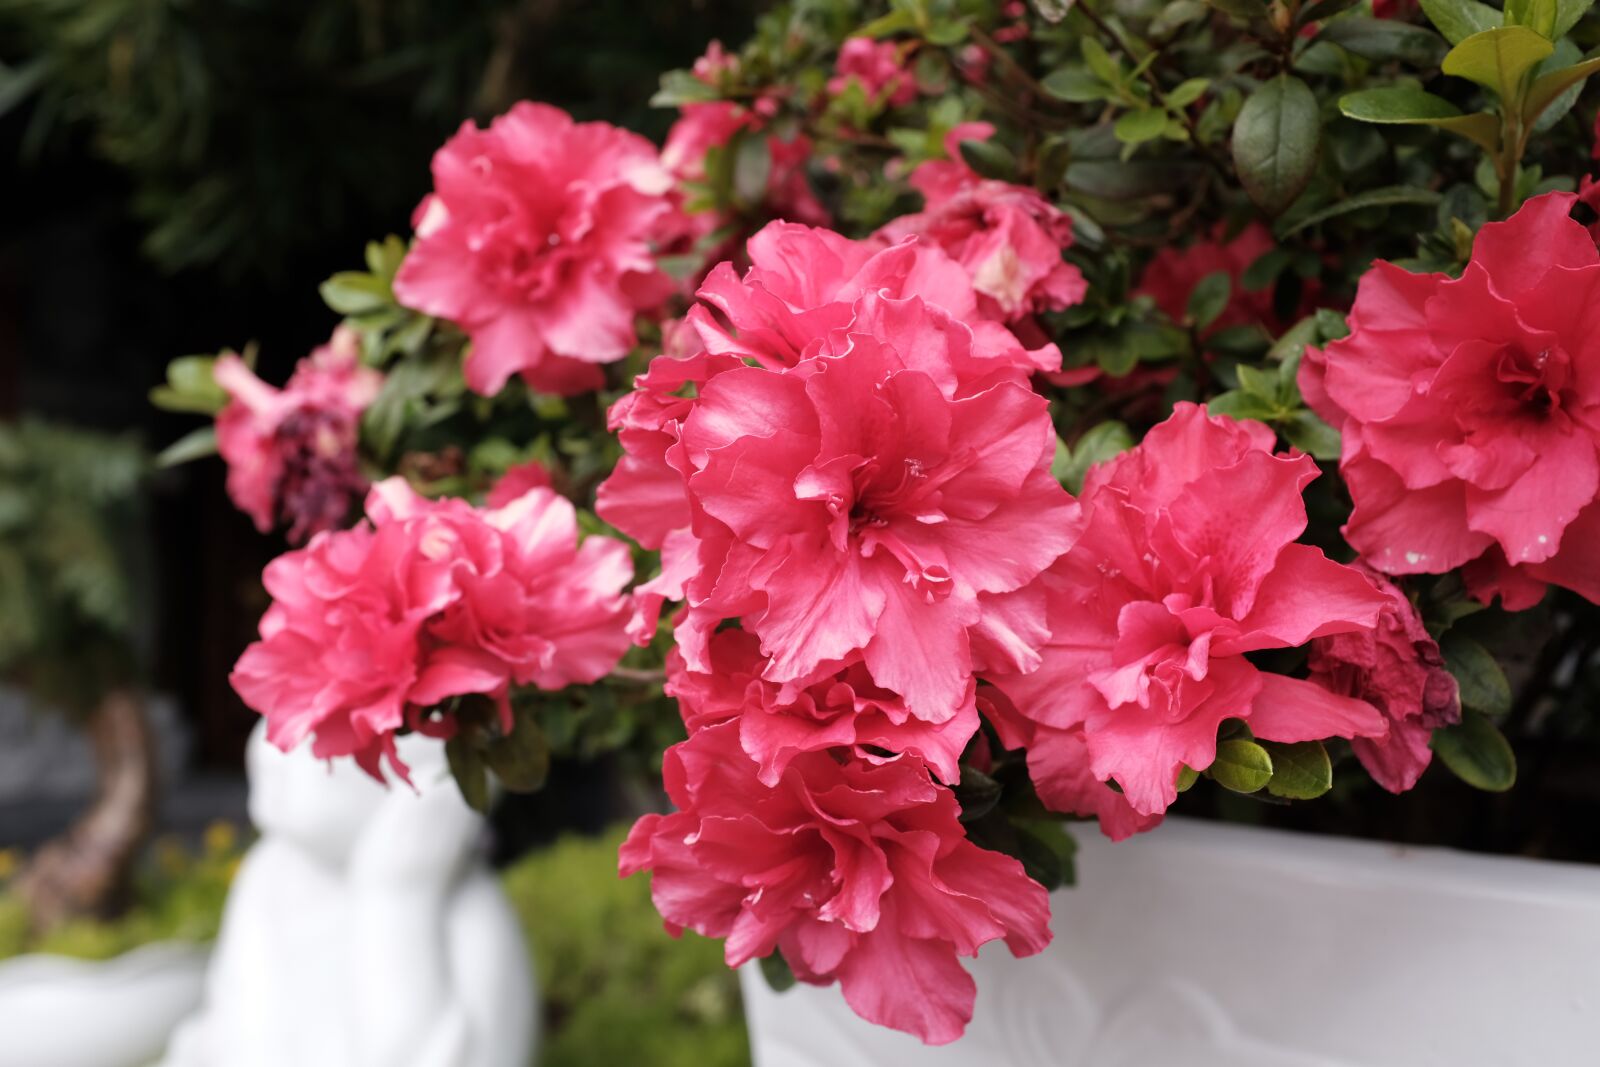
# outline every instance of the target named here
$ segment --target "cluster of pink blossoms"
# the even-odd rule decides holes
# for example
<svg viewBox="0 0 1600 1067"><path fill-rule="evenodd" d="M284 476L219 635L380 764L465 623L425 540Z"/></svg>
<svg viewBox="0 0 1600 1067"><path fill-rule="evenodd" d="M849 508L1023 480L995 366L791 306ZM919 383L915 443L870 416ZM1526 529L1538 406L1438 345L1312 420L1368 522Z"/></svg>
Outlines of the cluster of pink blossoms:
<svg viewBox="0 0 1600 1067"><path fill-rule="evenodd" d="M287 751L309 736L317 757L350 756L380 780L384 757L404 777L393 738L404 727L448 735L455 723L426 714L451 698L478 694L498 704L504 728L510 729L509 686L530 685L549 690L597 681L613 669L628 645L625 627L631 603L623 591L633 576L629 551L621 541L596 535L580 541L572 504L546 487L533 487L496 507L480 510L459 499L427 500L417 495L398 477L375 485L365 503L369 522L350 529L319 534L304 548L282 555L267 567L263 580L274 601L260 623L260 639L245 650L229 679L245 703L265 717L269 741Z"/></svg>
<svg viewBox="0 0 1600 1067"><path fill-rule="evenodd" d="M1497 595L1510 611L1533 606L1550 585L1564 586L1600 603L1600 298L1600 254L1587 230L1569 216L1575 196L1554 192L1529 200L1509 221L1484 225L1475 239L1470 263L1461 277L1418 275L1380 261L1362 278L1350 320L1351 335L1320 352L1308 349L1299 380L1308 403L1342 433L1341 473L1355 503L1344 536L1371 566L1389 575L1437 574L1463 567L1469 590L1486 602Z"/></svg>
<svg viewBox="0 0 1600 1067"><path fill-rule="evenodd" d="M1053 231L1008 191L1005 236L979 230L947 247L934 232L860 242L804 226L774 222L750 240L745 274L725 264L711 271L671 344L610 413L626 453L598 496L601 515L663 556L662 573L639 590L646 625L665 601L680 601L667 677L691 736L668 755L667 786L678 811L640 820L622 851L622 871L652 870L655 901L670 925L725 939L732 966L778 949L802 981L837 982L863 1017L940 1043L958 1037L972 1011L973 984L956 960L995 938L1026 954L1048 942L1046 894L1013 860L967 841L952 787L983 713L1009 745L1025 748L1042 798L1060 811L1099 817L1112 837L1152 826L1174 798L1181 768L1209 766L1223 720L1244 718L1261 739L1387 738L1391 715L1356 694L1259 670L1245 654L1376 629L1393 604L1369 577L1295 541L1307 524L1300 492L1317 471L1309 457L1274 455L1272 433L1183 405L1138 448L1094 471L1079 502L1048 473L1056 441L1046 401L1030 388L1030 375L1060 369L1054 345L1029 349L1003 323L1036 304L997 301L961 252L1013 240L1023 224ZM1073 298L1045 270L1032 273L1046 303Z"/></svg>
<svg viewBox="0 0 1600 1067"><path fill-rule="evenodd" d="M282 390L262 382L236 354L225 354L214 364L214 380L231 398L216 420L217 447L228 467L227 493L263 534L281 522L287 524L289 541L297 543L318 532L342 527L356 498L368 485L359 468L357 447L360 417L382 388L382 374L360 363L359 336L341 325L329 341L300 362Z"/></svg>
<svg viewBox="0 0 1600 1067"><path fill-rule="evenodd" d="M568 395L594 390L604 382L598 365L622 359L636 343L635 317L660 305L675 287L655 261L656 246L681 228L671 178L650 141L604 122L576 123L561 109L521 102L482 130L469 121L436 153L433 162L434 189L415 211L416 240L394 281L395 296L406 306L456 322L473 342L464 370L468 386L485 395L495 395L515 373L539 391Z"/></svg>

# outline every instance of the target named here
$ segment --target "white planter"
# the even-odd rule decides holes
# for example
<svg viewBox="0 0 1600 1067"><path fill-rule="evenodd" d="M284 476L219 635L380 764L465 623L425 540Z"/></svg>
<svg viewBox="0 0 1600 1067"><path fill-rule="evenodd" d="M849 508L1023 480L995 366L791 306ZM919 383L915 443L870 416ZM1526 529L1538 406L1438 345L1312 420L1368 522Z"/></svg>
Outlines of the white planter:
<svg viewBox="0 0 1600 1067"><path fill-rule="evenodd" d="M969 964L979 984L975 1017L964 1039L937 1050L855 1018L835 988L800 987L775 995L752 966L742 974L756 1067L870 1067L898 1063L995 1067L1137 1067L1167 1063L1195 1067L1414 1067L1479 1065L1556 1067L1600 1062L1600 868L1411 848L1171 819L1153 833L1114 845L1086 826L1079 833L1078 886L1052 895L1054 942L1040 957L1015 961L998 942Z"/></svg>
<svg viewBox="0 0 1600 1067"><path fill-rule="evenodd" d="M317 761L305 745L286 755L268 744L259 723L247 747L251 818L260 833L232 884L201 1007L175 1032L161 1067L527 1067L536 1041L538 1001L529 958L514 911L478 847L485 830L483 818L466 806L448 771L442 744L414 734L399 740L415 786L380 786L349 760Z"/></svg>
<svg viewBox="0 0 1600 1067"><path fill-rule="evenodd" d="M207 947L173 942L146 945L111 960L97 962L42 955L22 956L0 963L0 1063L31 1067L143 1067L161 1053L176 1022L199 1004L208 952Z"/></svg>

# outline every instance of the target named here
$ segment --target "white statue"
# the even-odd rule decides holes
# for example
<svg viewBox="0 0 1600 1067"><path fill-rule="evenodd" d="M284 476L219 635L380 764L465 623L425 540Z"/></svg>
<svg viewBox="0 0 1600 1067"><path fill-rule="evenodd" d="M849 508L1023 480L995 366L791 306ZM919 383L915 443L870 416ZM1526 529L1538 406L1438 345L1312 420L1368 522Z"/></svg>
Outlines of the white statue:
<svg viewBox="0 0 1600 1067"><path fill-rule="evenodd" d="M245 856L229 896L202 1008L176 1033L161 1067L529 1067L539 1010L528 955L515 915L480 853L484 821L465 804L449 777L441 743L421 737L402 738L399 747L418 790L396 783L385 790L346 759L329 766L309 755L309 745L286 755L269 745L259 725L249 741L250 813L262 836Z"/></svg>

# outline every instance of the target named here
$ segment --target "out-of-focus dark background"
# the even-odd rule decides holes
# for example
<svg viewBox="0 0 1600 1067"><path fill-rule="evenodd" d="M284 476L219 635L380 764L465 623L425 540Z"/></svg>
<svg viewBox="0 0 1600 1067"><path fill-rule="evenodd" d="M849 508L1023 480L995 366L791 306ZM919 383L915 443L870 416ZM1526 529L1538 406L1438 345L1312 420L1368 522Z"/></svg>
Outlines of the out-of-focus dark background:
<svg viewBox="0 0 1600 1067"><path fill-rule="evenodd" d="M523 97L553 102L582 117L623 123L659 141L673 114L647 107L661 71L689 64L714 37L736 42L748 35L760 4L730 0L650 4L614 0L9 0L0 7L0 141L4 144L6 222L0 230L0 418L28 415L136 435L156 450L201 424L198 418L160 413L146 399L172 357L258 342L262 377L281 383L294 361L326 338L336 319L319 298L316 284L337 270L359 267L365 240L409 231L409 213L428 188L431 152L466 118L487 119ZM181 775L232 777L254 718L228 688L227 674L265 606L258 573L283 544L256 531L225 499L221 463L212 459L165 472L155 480L145 531L153 573L139 608L153 690L170 697L188 742ZM33 821L0 820L0 846L49 833L56 821L35 804Z"/></svg>

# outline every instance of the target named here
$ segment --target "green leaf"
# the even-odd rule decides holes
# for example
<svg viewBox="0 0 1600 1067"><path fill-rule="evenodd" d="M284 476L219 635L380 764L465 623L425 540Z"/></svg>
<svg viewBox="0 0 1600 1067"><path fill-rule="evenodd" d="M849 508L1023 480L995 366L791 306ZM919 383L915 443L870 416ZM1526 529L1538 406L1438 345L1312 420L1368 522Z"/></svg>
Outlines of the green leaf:
<svg viewBox="0 0 1600 1067"><path fill-rule="evenodd" d="M1138 144L1158 138L1162 135L1167 125L1168 117L1166 112L1159 108L1149 108L1127 112L1119 117L1114 126L1113 131L1117 140L1125 144Z"/></svg>
<svg viewBox="0 0 1600 1067"><path fill-rule="evenodd" d="M1555 0L1505 0L1504 7L1505 25L1526 27L1534 31L1547 39L1553 40L1557 35L1553 32L1557 15Z"/></svg>
<svg viewBox="0 0 1600 1067"><path fill-rule="evenodd" d="M1209 413L1213 415L1225 415L1235 419L1253 419L1259 421L1269 421L1281 414L1276 404L1249 393L1242 389L1237 389L1218 394L1207 401L1206 406Z"/></svg>
<svg viewBox="0 0 1600 1067"><path fill-rule="evenodd" d="M1320 120L1315 96L1303 81L1285 74L1263 84L1247 99L1235 123L1232 142L1233 158L1246 192L1261 209L1271 215L1281 214L1299 195L1315 170L1320 136Z"/></svg>
<svg viewBox="0 0 1600 1067"><path fill-rule="evenodd" d="M1283 426L1284 436L1291 445L1319 460L1330 461L1338 459L1341 454L1341 439L1338 431L1310 410L1302 410L1295 413Z"/></svg>
<svg viewBox="0 0 1600 1067"><path fill-rule="evenodd" d="M1498 152L1500 124L1495 116L1486 112L1464 115L1449 101L1417 88L1393 87L1359 91L1340 97L1339 104L1340 112L1350 118L1370 123L1430 125L1466 137L1492 153Z"/></svg>
<svg viewBox="0 0 1600 1067"><path fill-rule="evenodd" d="M154 405L164 410L209 415L213 415L224 407L228 401L228 394L214 381L215 356L180 356L167 365L167 383L152 389L148 397Z"/></svg>
<svg viewBox="0 0 1600 1067"><path fill-rule="evenodd" d="M720 98L717 89L698 78L691 71L679 69L665 72L660 76L660 87L649 101L650 107L665 108L676 108L688 103L713 101Z"/></svg>
<svg viewBox="0 0 1600 1067"><path fill-rule="evenodd" d="M1211 83L1208 78L1190 78L1179 84L1166 94L1166 102L1173 108L1184 108L1194 103L1202 97Z"/></svg>
<svg viewBox="0 0 1600 1067"><path fill-rule="evenodd" d="M1594 57L1573 65L1541 75L1530 85L1526 94L1523 110L1523 120L1530 125L1566 91L1600 70L1600 57Z"/></svg>
<svg viewBox="0 0 1600 1067"><path fill-rule="evenodd" d="M1293 800L1310 800L1327 793L1332 788L1332 767L1330 759L1321 742L1280 743L1263 741L1261 745L1269 752L1274 772L1266 787L1270 795Z"/></svg>
<svg viewBox="0 0 1600 1067"><path fill-rule="evenodd" d="M1457 681L1463 706L1492 715L1503 715L1511 709L1511 693L1509 683L1501 667L1492 655L1477 642L1461 634L1450 632L1440 643L1446 667Z"/></svg>
<svg viewBox="0 0 1600 1067"><path fill-rule="evenodd" d="M1215 760L1206 772L1217 783L1230 791L1247 794L1257 792L1269 784L1274 772L1274 763L1268 751L1255 741L1244 739L1231 739L1218 743Z"/></svg>
<svg viewBox="0 0 1600 1067"><path fill-rule="evenodd" d="M1218 10L1242 20L1248 20L1256 18L1264 18L1267 14L1267 8L1264 0L1205 0L1208 4Z"/></svg>
<svg viewBox="0 0 1600 1067"><path fill-rule="evenodd" d="M745 204L760 204L765 200L772 163L771 156L765 137L739 137L735 151L733 170L733 191L738 200Z"/></svg>
<svg viewBox="0 0 1600 1067"><path fill-rule="evenodd" d="M1278 398L1278 376L1248 364L1240 364L1236 369L1241 389L1247 394L1274 403Z"/></svg>
<svg viewBox="0 0 1600 1067"><path fill-rule="evenodd" d="M1200 773L1187 765L1182 765L1179 769L1176 781L1176 788L1179 793L1187 792L1200 777Z"/></svg>
<svg viewBox="0 0 1600 1067"><path fill-rule="evenodd" d="M961 809L960 822L970 822L982 818L992 810L1001 798L1003 788L995 779L971 766L962 763L960 770L960 779L954 790Z"/></svg>
<svg viewBox="0 0 1600 1067"><path fill-rule="evenodd" d="M1400 60L1414 67L1432 67L1444 57L1447 46L1438 35L1422 27L1407 23L1356 15L1334 21L1325 26L1317 37L1317 41L1328 41L1360 57L1379 62Z"/></svg>
<svg viewBox="0 0 1600 1067"><path fill-rule="evenodd" d="M760 959L760 970L769 987L775 992L782 993L793 987L797 983L794 974L779 950L774 950L772 953Z"/></svg>
<svg viewBox="0 0 1600 1067"><path fill-rule="evenodd" d="M876 39L886 37L915 28L915 20L910 10L898 8L863 25L850 36Z"/></svg>
<svg viewBox="0 0 1600 1067"><path fill-rule="evenodd" d="M1297 25L1304 26L1328 19L1354 6L1360 0L1317 0L1301 9L1296 19Z"/></svg>
<svg viewBox="0 0 1600 1067"><path fill-rule="evenodd" d="M1001 144L991 140L963 140L959 146L962 158L971 169L983 177L1000 180L1013 180L1017 175L1017 162L1013 154Z"/></svg>
<svg viewBox="0 0 1600 1067"><path fill-rule="evenodd" d="M1083 434L1072 449L1070 461L1064 465L1064 472L1060 480L1065 487L1075 495L1081 492L1086 474L1092 466L1110 459L1132 447L1134 442L1131 433L1125 424L1115 420L1100 423Z"/></svg>
<svg viewBox="0 0 1600 1067"><path fill-rule="evenodd" d="M1047 94L1058 99L1076 103L1090 102L1105 99L1112 91L1103 81L1084 67L1075 64L1059 68L1043 78L1041 84Z"/></svg>
<svg viewBox="0 0 1600 1067"><path fill-rule="evenodd" d="M1429 745L1457 777L1475 788L1492 792L1504 792L1514 785L1516 777L1515 755L1509 743L1489 718L1478 710L1466 709L1459 724L1435 730Z"/></svg>
<svg viewBox="0 0 1600 1067"><path fill-rule="evenodd" d="M351 271L336 273L318 287L322 298L330 309L342 315L353 316L380 310L390 306L393 302L389 286L383 279L372 274Z"/></svg>
<svg viewBox="0 0 1600 1067"><path fill-rule="evenodd" d="M1231 295L1232 285L1228 271L1220 270L1206 275L1196 283L1189 296L1187 303L1187 317L1196 329L1203 331L1216 321L1226 308Z"/></svg>
<svg viewBox="0 0 1600 1067"><path fill-rule="evenodd" d="M1593 4L1595 0L1555 0L1556 18L1550 35L1554 40L1564 37L1578 22Z"/></svg>
<svg viewBox="0 0 1600 1067"><path fill-rule="evenodd" d="M1276 230L1276 235L1282 239L1307 228L1348 213L1374 207L1404 205L1436 205L1443 199L1440 193L1428 189L1405 186L1391 186L1367 191L1343 198L1307 215L1290 220Z"/></svg>
<svg viewBox="0 0 1600 1067"><path fill-rule="evenodd" d="M1080 51L1090 70L1104 82L1113 86L1121 84L1123 79L1120 66L1101 43L1093 37L1084 37L1080 44Z"/></svg>
<svg viewBox="0 0 1600 1067"><path fill-rule="evenodd" d="M1477 33L1503 25L1501 12L1476 0L1420 0L1423 11L1436 28L1453 44L1457 43Z"/></svg>
<svg viewBox="0 0 1600 1067"><path fill-rule="evenodd" d="M445 748L448 766L461 791L464 800L476 811L487 814L490 806L490 798L486 766L481 753L471 742L465 732L459 732L446 742Z"/></svg>
<svg viewBox="0 0 1600 1067"><path fill-rule="evenodd" d="M201 427L190 432L159 453L154 461L157 468L165 468L175 466L217 453L217 439L215 425Z"/></svg>
<svg viewBox="0 0 1600 1067"><path fill-rule="evenodd" d="M1445 57L1442 66L1443 73L1468 79L1496 92L1507 101L1519 100L1524 79L1534 66L1553 53L1554 47L1551 41L1525 26L1505 26L1477 33L1457 44Z"/></svg>
<svg viewBox="0 0 1600 1067"><path fill-rule="evenodd" d="M1014 818L1012 822L1016 835L1016 856L1023 863L1025 872L1049 890L1075 884L1075 867L1076 841L1059 821L1052 819L1036 819Z"/></svg>
<svg viewBox="0 0 1600 1067"><path fill-rule="evenodd" d="M543 731L531 716L517 716L512 734L496 738L489 743L484 754L489 767L508 790L518 793L531 793L542 788L547 778L551 760L550 745Z"/></svg>

